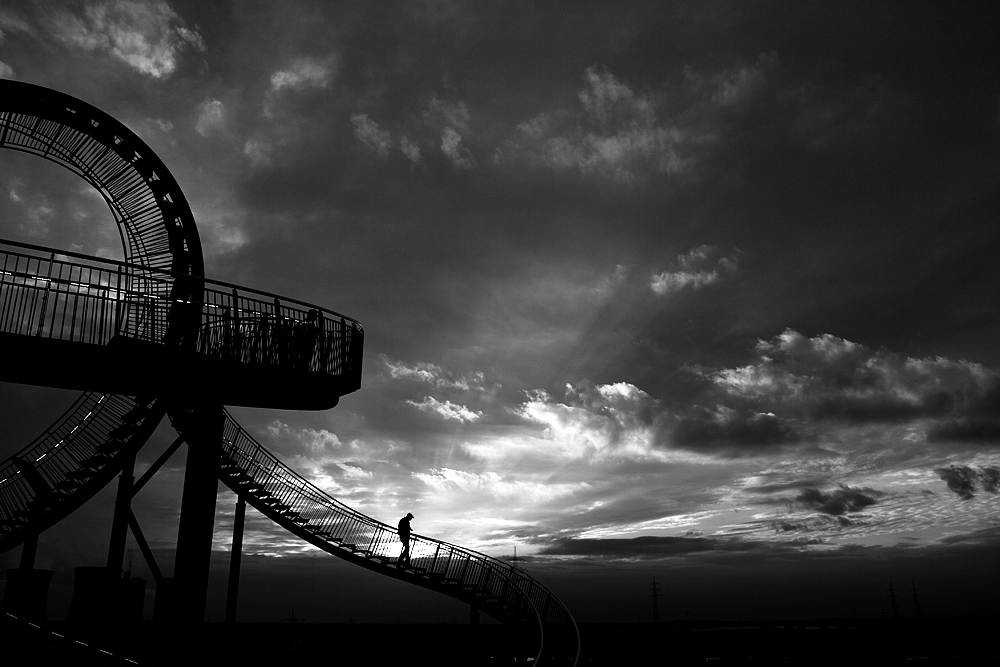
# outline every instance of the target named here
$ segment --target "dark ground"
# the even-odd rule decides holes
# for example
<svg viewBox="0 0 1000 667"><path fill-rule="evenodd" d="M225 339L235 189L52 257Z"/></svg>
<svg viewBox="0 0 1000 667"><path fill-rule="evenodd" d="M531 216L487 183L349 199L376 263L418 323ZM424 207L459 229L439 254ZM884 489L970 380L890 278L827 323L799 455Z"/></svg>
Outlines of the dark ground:
<svg viewBox="0 0 1000 667"><path fill-rule="evenodd" d="M498 625L338 624L241 624L234 626L209 624L192 628L167 628L147 622L130 626L84 628L49 622L47 631L7 620L0 623L0 637L23 646L36 664L101 664L90 660L107 660L106 664L183 666L195 659L200 664L289 665L303 664L468 666L526 664L523 652L519 661L514 654L517 638L508 627ZM827 665L860 664L983 665L1000 664L996 617L886 620L846 619L787 621L748 624L699 621L656 624L587 624L580 627L582 642L581 667L612 665ZM88 644L87 650L77 645L79 639ZM100 647L114 655L93 652ZM68 638L52 637L52 630Z"/></svg>

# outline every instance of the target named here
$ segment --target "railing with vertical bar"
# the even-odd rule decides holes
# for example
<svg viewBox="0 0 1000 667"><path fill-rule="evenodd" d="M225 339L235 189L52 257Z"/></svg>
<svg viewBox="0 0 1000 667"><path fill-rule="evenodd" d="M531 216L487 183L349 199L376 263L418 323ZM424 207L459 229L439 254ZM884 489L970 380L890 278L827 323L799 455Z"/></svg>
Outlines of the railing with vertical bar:
<svg viewBox="0 0 1000 667"><path fill-rule="evenodd" d="M255 440L226 412L223 436L221 478L230 488L258 510L299 536L325 551L375 570L443 593L477 606L501 621L519 624L536 623L543 638L537 658L545 658L547 663L565 660L567 664L575 664L579 651L579 636L572 615L550 591L523 571L502 560L422 535L411 535L409 564L399 563L401 545L394 527L371 518L341 503L284 464ZM183 434L185 426L183 417L174 416L174 426Z"/></svg>
<svg viewBox="0 0 1000 667"><path fill-rule="evenodd" d="M43 247L0 239L0 332L107 346L116 336L147 343L169 344L168 328L178 316L194 320L193 349L197 354L225 361L315 372L343 379L349 387L360 387L364 330L356 320L318 306L208 279L195 279L165 271L71 253L59 253ZM165 286L179 281L198 282L204 296L199 300L175 297ZM142 281L136 281L136 268L142 268Z"/></svg>
<svg viewBox="0 0 1000 667"><path fill-rule="evenodd" d="M65 517L107 484L120 469L122 461L142 445L164 414L164 407L156 402L124 396L87 393L82 395L51 427L10 458L0 463L0 553L18 545L31 533L37 533Z"/></svg>

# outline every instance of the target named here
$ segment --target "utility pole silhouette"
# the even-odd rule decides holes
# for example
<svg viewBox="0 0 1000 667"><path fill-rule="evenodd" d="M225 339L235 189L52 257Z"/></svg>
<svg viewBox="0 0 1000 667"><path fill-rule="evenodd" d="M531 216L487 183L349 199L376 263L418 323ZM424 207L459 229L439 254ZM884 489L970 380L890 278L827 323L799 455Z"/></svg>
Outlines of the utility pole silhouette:
<svg viewBox="0 0 1000 667"><path fill-rule="evenodd" d="M899 618L895 592L893 587L892 582L890 582L889 593L891 608L891 619L897 619Z"/></svg>
<svg viewBox="0 0 1000 667"><path fill-rule="evenodd" d="M653 599L653 623L660 623L659 600L661 594L654 576L651 586L651 596Z"/></svg>
<svg viewBox="0 0 1000 667"><path fill-rule="evenodd" d="M913 602L915 610L916 618L922 618L922 615L917 594L915 587L915 583L911 582L912 593L913 597Z"/></svg>

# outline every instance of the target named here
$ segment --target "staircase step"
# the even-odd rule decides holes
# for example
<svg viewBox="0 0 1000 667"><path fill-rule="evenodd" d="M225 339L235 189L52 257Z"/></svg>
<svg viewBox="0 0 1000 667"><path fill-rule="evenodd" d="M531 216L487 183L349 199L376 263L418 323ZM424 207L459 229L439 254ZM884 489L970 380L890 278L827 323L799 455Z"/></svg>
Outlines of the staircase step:
<svg viewBox="0 0 1000 667"><path fill-rule="evenodd" d="M71 470L66 473L67 478L82 481L80 482L86 481L93 477L93 471L86 469L79 469L75 470Z"/></svg>
<svg viewBox="0 0 1000 667"><path fill-rule="evenodd" d="M53 484L53 489L61 492L68 493L74 491L80 487L80 483L76 480L72 479L65 479Z"/></svg>
<svg viewBox="0 0 1000 667"><path fill-rule="evenodd" d="M113 454L119 451L124 447L125 443L121 440L112 438L96 447L96 450L101 453L108 454Z"/></svg>
<svg viewBox="0 0 1000 667"><path fill-rule="evenodd" d="M109 433L109 438L116 439L121 439L123 440L128 438L136 431L137 427L135 424L123 423Z"/></svg>
<svg viewBox="0 0 1000 667"><path fill-rule="evenodd" d="M122 416L123 423L135 425L147 416L149 412L148 406L142 405L137 405Z"/></svg>
<svg viewBox="0 0 1000 667"><path fill-rule="evenodd" d="M50 492L33 498L27 505L27 509L34 511L37 510L46 510L59 503L56 494Z"/></svg>
<svg viewBox="0 0 1000 667"><path fill-rule="evenodd" d="M82 467L96 470L102 468L111 459L106 455L98 454L84 459L79 462Z"/></svg>

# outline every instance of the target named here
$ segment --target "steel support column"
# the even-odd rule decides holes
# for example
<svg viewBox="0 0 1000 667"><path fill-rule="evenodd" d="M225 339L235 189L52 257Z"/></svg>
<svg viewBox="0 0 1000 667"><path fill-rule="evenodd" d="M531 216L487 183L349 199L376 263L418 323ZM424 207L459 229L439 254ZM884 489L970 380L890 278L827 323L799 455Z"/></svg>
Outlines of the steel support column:
<svg viewBox="0 0 1000 667"><path fill-rule="evenodd" d="M177 619L183 622L200 623L204 621L210 566L224 417L222 405L199 404L182 417L184 425L183 430L188 446L174 573L174 583Z"/></svg>
<svg viewBox="0 0 1000 667"><path fill-rule="evenodd" d="M236 622L242 547L245 520L246 502L244 496L239 496L235 512L227 597L227 601L225 622L231 624Z"/></svg>
<svg viewBox="0 0 1000 667"><path fill-rule="evenodd" d="M133 453L127 460L120 475L116 498L107 562L107 568L114 574L116 578L120 576L124 559L129 521L131 510L130 505L133 494L132 490L134 478L135 454Z"/></svg>
<svg viewBox="0 0 1000 667"><path fill-rule="evenodd" d="M31 533L25 539L23 543L19 563L19 570L33 570L34 564L37 552L38 538L38 533Z"/></svg>

